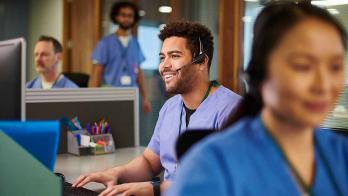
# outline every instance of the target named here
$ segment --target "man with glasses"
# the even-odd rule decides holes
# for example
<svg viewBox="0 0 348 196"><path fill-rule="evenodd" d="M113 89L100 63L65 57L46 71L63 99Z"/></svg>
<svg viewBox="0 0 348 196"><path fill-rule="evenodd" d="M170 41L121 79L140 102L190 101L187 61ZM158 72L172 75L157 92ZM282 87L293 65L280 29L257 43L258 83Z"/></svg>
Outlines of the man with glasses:
<svg viewBox="0 0 348 196"><path fill-rule="evenodd" d="M131 35L131 29L136 25L140 18L138 6L130 2L116 2L111 9L110 18L113 23L118 25L116 32L102 38L97 45L92 54L93 65L93 69L90 86L93 87L98 87L103 85L117 87L127 87L138 86L142 97L143 111L148 112L152 109L146 93L144 85L144 77L143 72L140 67L140 65L145 59L137 39Z"/></svg>

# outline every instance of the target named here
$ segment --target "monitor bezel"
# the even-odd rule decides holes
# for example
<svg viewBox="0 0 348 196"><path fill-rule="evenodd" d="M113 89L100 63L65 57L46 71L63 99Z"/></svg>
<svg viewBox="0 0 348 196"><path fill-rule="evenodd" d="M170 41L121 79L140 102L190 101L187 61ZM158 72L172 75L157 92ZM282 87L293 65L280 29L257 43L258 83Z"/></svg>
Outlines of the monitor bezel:
<svg viewBox="0 0 348 196"><path fill-rule="evenodd" d="M20 45L21 53L21 110L20 119L21 121L25 121L26 118L25 113L26 115L25 102L25 91L26 85L25 87L26 81L26 42L24 38L22 37L18 38L12 39L1 41L0 40L0 45L6 45L13 44Z"/></svg>

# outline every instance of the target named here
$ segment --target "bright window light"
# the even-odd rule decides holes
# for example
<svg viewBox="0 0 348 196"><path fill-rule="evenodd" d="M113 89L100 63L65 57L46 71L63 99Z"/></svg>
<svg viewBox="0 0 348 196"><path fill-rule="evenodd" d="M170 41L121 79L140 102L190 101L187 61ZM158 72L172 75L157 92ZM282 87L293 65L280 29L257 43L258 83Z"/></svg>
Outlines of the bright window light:
<svg viewBox="0 0 348 196"><path fill-rule="evenodd" d="M348 4L348 0L315 0L310 2L314 5L321 6L332 6L343 5Z"/></svg>
<svg viewBox="0 0 348 196"><path fill-rule="evenodd" d="M172 7L168 6L160 6L158 10L160 11L158 12L165 13L171 13L172 11Z"/></svg>
<svg viewBox="0 0 348 196"><path fill-rule="evenodd" d="M253 18L250 16L244 16L242 19L242 21L246 23L251 22L252 22Z"/></svg>
<svg viewBox="0 0 348 196"><path fill-rule="evenodd" d="M341 13L336 9L330 8L329 8L330 9L326 9L333 15L337 15Z"/></svg>

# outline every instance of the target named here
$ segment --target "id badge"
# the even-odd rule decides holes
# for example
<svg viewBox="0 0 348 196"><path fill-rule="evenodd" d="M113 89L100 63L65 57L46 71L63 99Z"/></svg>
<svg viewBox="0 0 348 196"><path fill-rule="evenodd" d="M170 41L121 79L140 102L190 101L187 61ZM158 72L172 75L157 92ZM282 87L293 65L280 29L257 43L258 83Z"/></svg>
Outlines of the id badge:
<svg viewBox="0 0 348 196"><path fill-rule="evenodd" d="M122 85L130 85L131 83L131 77L128 75L125 75L121 76L121 77L120 81Z"/></svg>

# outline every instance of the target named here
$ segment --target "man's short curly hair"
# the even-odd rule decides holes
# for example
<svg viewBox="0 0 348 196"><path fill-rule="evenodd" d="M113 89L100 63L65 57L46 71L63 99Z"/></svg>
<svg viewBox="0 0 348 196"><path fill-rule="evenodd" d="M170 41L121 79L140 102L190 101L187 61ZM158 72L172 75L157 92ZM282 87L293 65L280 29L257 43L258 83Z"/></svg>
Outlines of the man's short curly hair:
<svg viewBox="0 0 348 196"><path fill-rule="evenodd" d="M140 20L139 9L137 5L131 2L125 1L120 1L122 2L118 2L114 3L114 4L111 9L110 16L111 21L115 24L117 24L116 17L119 13L121 9L127 7L131 8L134 12L134 21L133 25L138 24L136 23Z"/></svg>
<svg viewBox="0 0 348 196"><path fill-rule="evenodd" d="M173 22L168 24L160 31L159 38L163 41L168 38L175 36L185 38L187 41L187 46L190 51L194 59L199 53L199 48L200 46L199 39L201 40L203 47L203 52L207 55L209 59L208 64L208 70L210 70L211 62L212 62L214 46L213 45L213 37L210 30L205 26L201 24L192 22Z"/></svg>

